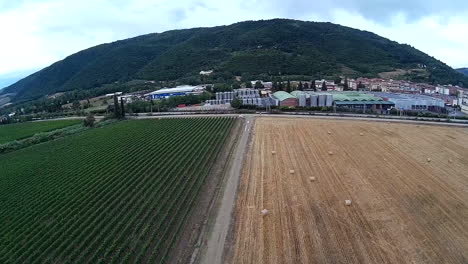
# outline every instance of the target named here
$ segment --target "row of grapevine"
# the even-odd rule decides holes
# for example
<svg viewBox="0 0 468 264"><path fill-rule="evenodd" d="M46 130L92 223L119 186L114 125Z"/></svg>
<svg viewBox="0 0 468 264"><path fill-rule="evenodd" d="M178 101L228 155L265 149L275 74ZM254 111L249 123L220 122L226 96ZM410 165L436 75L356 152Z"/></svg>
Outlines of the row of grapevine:
<svg viewBox="0 0 468 264"><path fill-rule="evenodd" d="M52 262L71 263L164 263L174 245L204 182L234 123L235 118L196 118L126 121L14 152L1 156L0 195L0 263L48 263Z"/></svg>
<svg viewBox="0 0 468 264"><path fill-rule="evenodd" d="M52 121L29 122L12 124L4 125L0 125L0 145L11 141L18 140L33 136L34 134L42 132L46 132L62 128L69 126L78 124L82 122L81 120L56 120Z"/></svg>

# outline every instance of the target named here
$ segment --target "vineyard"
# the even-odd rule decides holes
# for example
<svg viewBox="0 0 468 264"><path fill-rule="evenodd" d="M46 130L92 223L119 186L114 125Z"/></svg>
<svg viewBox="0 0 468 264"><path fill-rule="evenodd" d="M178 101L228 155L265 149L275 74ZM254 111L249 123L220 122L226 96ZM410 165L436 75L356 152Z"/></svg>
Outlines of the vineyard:
<svg viewBox="0 0 468 264"><path fill-rule="evenodd" d="M236 118L208 118L196 118L126 121L100 128L89 130L82 133L17 151L0 156L0 263L165 263L174 245L204 182L220 152Z"/></svg>
<svg viewBox="0 0 468 264"><path fill-rule="evenodd" d="M78 124L82 122L81 120L62 120L58 121L52 121L30 122L23 123L4 125L0 126L0 144L33 136L34 134L42 132L46 132L62 128L73 125Z"/></svg>

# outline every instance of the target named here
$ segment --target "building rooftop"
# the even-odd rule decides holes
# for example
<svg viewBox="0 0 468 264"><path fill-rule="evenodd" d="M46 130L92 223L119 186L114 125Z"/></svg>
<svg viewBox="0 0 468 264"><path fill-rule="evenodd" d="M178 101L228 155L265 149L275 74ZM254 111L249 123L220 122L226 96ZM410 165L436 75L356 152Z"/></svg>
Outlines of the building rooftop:
<svg viewBox="0 0 468 264"><path fill-rule="evenodd" d="M365 101L335 101L336 105L364 105L362 104L371 105L377 104L380 105L394 105L394 103L390 101L376 100L377 101L368 100L370 101L363 100Z"/></svg>
<svg viewBox="0 0 468 264"><path fill-rule="evenodd" d="M185 86L180 86L173 88L163 88L159 90L146 94L146 96L151 95L158 94L171 93L190 92L201 90L204 88L200 86L195 86L183 85Z"/></svg>
<svg viewBox="0 0 468 264"><path fill-rule="evenodd" d="M295 97L299 97L299 95L304 94L326 95L332 95L334 101L344 101L348 102L353 101L357 102L366 101L385 101L380 97L378 97L371 94L362 93L358 92L323 92L301 91L294 91L290 93Z"/></svg>
<svg viewBox="0 0 468 264"><path fill-rule="evenodd" d="M296 97L286 92L282 91L278 91L278 92L273 93L273 96L279 100L282 101L288 99L296 99Z"/></svg>
<svg viewBox="0 0 468 264"><path fill-rule="evenodd" d="M356 92L340 92L336 93L333 93L333 97L335 101L385 101L380 97L378 97L371 94L360 93Z"/></svg>
<svg viewBox="0 0 468 264"><path fill-rule="evenodd" d="M434 97L426 95L416 94L407 94L393 93L373 92L374 95L381 97L387 98L390 100L441 100L441 99Z"/></svg>

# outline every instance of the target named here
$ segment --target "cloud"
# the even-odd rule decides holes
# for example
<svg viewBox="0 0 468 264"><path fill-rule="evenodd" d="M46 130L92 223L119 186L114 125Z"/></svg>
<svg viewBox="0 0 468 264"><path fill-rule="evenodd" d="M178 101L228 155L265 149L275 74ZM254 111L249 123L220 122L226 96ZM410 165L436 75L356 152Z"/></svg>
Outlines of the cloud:
<svg viewBox="0 0 468 264"><path fill-rule="evenodd" d="M402 0L325 0L321 1L299 0L245 0L229 1L207 0L71 0L0 0L0 34L2 38L0 45L0 76L44 67L71 54L91 46L148 33L177 29L194 27L224 25L246 20L268 19L278 17L320 21L329 21L374 32L385 37L412 45L454 66L468 65L468 33L468 1Z"/></svg>
<svg viewBox="0 0 468 264"><path fill-rule="evenodd" d="M317 13L322 15L322 17L330 17L335 10L342 10L351 13L356 13L366 19L377 23L386 24L390 23L395 16L401 16L405 21L414 22L428 16L438 16L442 22L446 16L447 17L462 15L466 14L468 7L468 1L464 0L387 0L324 0L320 1L300 0L291 0L287 1L279 0L259 0L251 2L261 6L268 7L270 11L279 11L284 15L290 16Z"/></svg>

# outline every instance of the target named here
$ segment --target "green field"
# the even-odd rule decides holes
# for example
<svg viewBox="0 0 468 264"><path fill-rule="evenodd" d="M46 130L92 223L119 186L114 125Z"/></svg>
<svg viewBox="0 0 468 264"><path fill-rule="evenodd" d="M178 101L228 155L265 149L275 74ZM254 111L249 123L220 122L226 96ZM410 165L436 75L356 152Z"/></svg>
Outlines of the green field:
<svg viewBox="0 0 468 264"><path fill-rule="evenodd" d="M58 120L56 121L49 121L31 122L3 125L0 126L0 144L33 136L34 134L42 132L46 132L66 127L72 125L78 124L82 122L81 120Z"/></svg>
<svg viewBox="0 0 468 264"><path fill-rule="evenodd" d="M214 117L210 118L192 118L126 121L86 131L79 134L12 152L0 156L0 263L164 263L177 238L204 181L216 159L236 119Z"/></svg>

